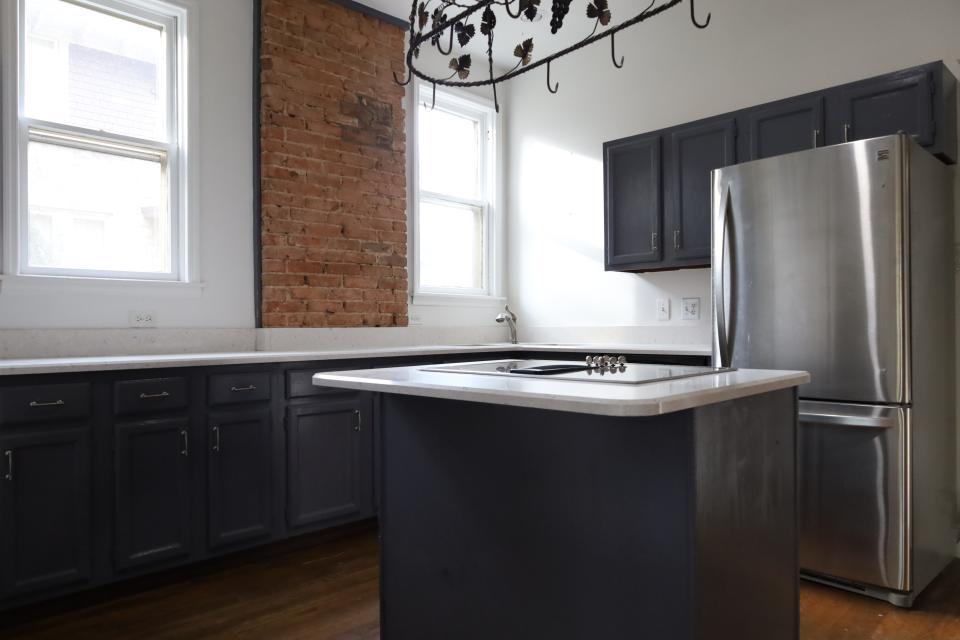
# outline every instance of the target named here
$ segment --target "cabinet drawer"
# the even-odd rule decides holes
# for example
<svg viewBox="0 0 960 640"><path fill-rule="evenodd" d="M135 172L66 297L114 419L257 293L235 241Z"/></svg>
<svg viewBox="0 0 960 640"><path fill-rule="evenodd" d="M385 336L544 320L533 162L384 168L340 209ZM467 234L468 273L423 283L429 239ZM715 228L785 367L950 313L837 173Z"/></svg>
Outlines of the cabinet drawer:
<svg viewBox="0 0 960 640"><path fill-rule="evenodd" d="M209 376L208 391L210 405L216 405L231 404L248 402L265 401L269 400L271 395L270 382L270 374L266 372L259 372L255 373L219 374Z"/></svg>
<svg viewBox="0 0 960 640"><path fill-rule="evenodd" d="M286 372L286 394L288 399L308 397L324 396L354 392L346 389L330 387L320 387L313 385L312 380L313 375L317 373L328 369L315 368Z"/></svg>
<svg viewBox="0 0 960 640"><path fill-rule="evenodd" d="M123 415L179 409L188 406L188 387L186 378L178 377L122 381L114 384L115 408L116 415Z"/></svg>
<svg viewBox="0 0 960 640"><path fill-rule="evenodd" d="M55 384L5 388L0 391L0 423L6 424L56 421L78 419L88 417L91 412L91 391L89 383L77 383L73 384Z"/></svg>

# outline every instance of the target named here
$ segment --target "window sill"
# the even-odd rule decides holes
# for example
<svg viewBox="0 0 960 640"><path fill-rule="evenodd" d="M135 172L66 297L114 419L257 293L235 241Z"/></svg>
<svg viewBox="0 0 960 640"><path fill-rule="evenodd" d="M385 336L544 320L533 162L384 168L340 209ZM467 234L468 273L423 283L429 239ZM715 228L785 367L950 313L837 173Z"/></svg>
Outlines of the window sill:
<svg viewBox="0 0 960 640"><path fill-rule="evenodd" d="M427 293L414 293L412 297L412 304L416 306L471 307L499 307L504 305L507 301L505 297L463 294Z"/></svg>
<svg viewBox="0 0 960 640"><path fill-rule="evenodd" d="M116 279L79 277L21 275L0 275L0 294L20 292L77 293L115 294L120 295L143 294L176 297L200 298L206 284L199 282L164 281L158 280Z"/></svg>

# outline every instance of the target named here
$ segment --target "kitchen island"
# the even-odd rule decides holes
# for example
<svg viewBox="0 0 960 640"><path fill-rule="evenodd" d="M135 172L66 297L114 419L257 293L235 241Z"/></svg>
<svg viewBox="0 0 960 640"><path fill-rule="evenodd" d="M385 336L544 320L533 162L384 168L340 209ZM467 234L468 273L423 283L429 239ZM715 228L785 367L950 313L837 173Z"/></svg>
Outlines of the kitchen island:
<svg viewBox="0 0 960 640"><path fill-rule="evenodd" d="M634 384L598 382L510 374L508 365L501 376L415 366L315 374L313 384L380 392L382 470L380 483L382 637L386 640L427 639L549 638L553 640L593 638L745 639L796 638L798 633L796 483L797 387L810 379L802 372L740 370Z"/></svg>

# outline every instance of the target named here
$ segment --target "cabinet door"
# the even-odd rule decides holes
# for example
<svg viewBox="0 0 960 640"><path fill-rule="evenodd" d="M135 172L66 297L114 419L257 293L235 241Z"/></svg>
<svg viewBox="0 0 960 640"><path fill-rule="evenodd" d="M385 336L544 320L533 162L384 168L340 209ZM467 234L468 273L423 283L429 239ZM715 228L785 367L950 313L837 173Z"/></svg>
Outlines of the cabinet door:
<svg viewBox="0 0 960 640"><path fill-rule="evenodd" d="M269 407L252 411L216 413L210 416L208 435L208 516L209 544L213 548L266 536L270 533L271 477L271 423Z"/></svg>
<svg viewBox="0 0 960 640"><path fill-rule="evenodd" d="M59 431L40 431L26 435L5 437L0 442L2 473L0 480L0 512L2 519L2 591L7 597L82 582L90 579L92 562L91 529L92 522L90 441L87 429L71 429Z"/></svg>
<svg viewBox="0 0 960 640"><path fill-rule="evenodd" d="M115 447L115 491L116 561L118 569L128 569L188 555L192 547L191 524L191 498L192 494L190 464L191 447L189 421L184 418L117 424Z"/></svg>
<svg viewBox="0 0 960 640"><path fill-rule="evenodd" d="M661 205L661 136L654 134L605 144L604 151L605 193L605 261L607 270L628 270L635 266L658 262L662 259Z"/></svg>
<svg viewBox="0 0 960 640"><path fill-rule="evenodd" d="M735 163L736 123L733 118L723 118L675 128L671 135L671 200L670 221L667 227L669 252L675 266L709 266L711 250L711 210L710 175L712 170Z"/></svg>
<svg viewBox="0 0 960 640"><path fill-rule="evenodd" d="M748 138L749 160L756 160L814 148L824 144L824 99L822 95L795 98L747 110L740 115Z"/></svg>
<svg viewBox="0 0 960 640"><path fill-rule="evenodd" d="M287 520L290 528L317 527L328 522L367 517L373 514L372 483L372 409L370 397L365 393L351 399L290 407L287 416L288 495Z"/></svg>
<svg viewBox="0 0 960 640"><path fill-rule="evenodd" d="M846 85L833 90L834 95L832 101L836 104L835 115L838 119L832 122L830 143L837 143L865 139L894 134L902 130L911 135L924 147L934 144L934 122L933 99L935 85L932 73L924 67Z"/></svg>

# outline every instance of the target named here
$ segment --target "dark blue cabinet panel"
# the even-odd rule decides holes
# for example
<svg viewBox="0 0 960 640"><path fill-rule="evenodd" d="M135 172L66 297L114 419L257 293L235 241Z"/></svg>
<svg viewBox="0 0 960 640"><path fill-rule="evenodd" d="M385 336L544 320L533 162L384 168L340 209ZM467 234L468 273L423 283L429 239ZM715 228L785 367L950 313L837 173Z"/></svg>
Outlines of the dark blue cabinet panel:
<svg viewBox="0 0 960 640"><path fill-rule="evenodd" d="M238 412L219 412L210 416L208 435L208 513L209 545L213 548L267 536L271 533L270 521L272 484L271 479L271 418L269 406L259 410Z"/></svg>
<svg viewBox="0 0 960 640"><path fill-rule="evenodd" d="M748 152L742 159L756 160L813 148L825 144L824 115L824 96L820 93L786 100L755 108L746 110L739 116L741 127L745 134Z"/></svg>
<svg viewBox="0 0 960 640"><path fill-rule="evenodd" d="M710 174L712 170L733 164L736 160L736 121L732 118L721 118L674 128L670 133L671 203L669 221L666 228L670 250L669 254L677 266L709 266L711 247L711 201Z"/></svg>
<svg viewBox="0 0 960 640"><path fill-rule="evenodd" d="M49 431L33 426L29 434L3 437L0 441L2 472L0 479L0 515L2 519L2 567L2 591L5 596L15 596L82 583L90 579L92 561L91 530L92 522L90 441L87 427Z"/></svg>
<svg viewBox="0 0 960 640"><path fill-rule="evenodd" d="M368 517L373 514L372 470L372 402L368 394L358 394L349 399L289 407L286 424L288 456L287 511L288 526L293 529L318 526L329 522Z"/></svg>
<svg viewBox="0 0 960 640"><path fill-rule="evenodd" d="M605 232L606 242L605 263L608 270L628 269L636 265L659 262L662 258L662 231L661 138L658 134L633 138L607 144L604 148L605 200Z"/></svg>
<svg viewBox="0 0 960 640"><path fill-rule="evenodd" d="M934 74L930 69L924 67L890 75L858 82L832 90L832 99L836 106L833 110L830 143L839 143L888 135L903 131L911 135L923 146L933 145L935 132L933 100L936 90Z"/></svg>
<svg viewBox="0 0 960 640"><path fill-rule="evenodd" d="M115 430L115 518L116 536L115 561L118 569L127 570L189 555L192 550L192 487L190 459L193 454L189 422L185 417L116 425Z"/></svg>

